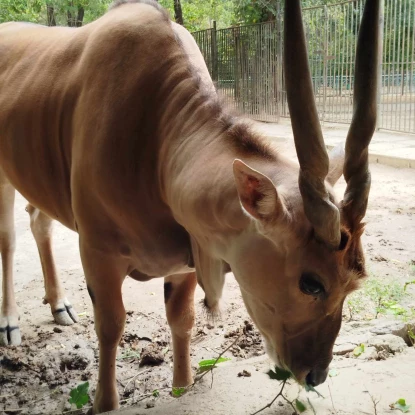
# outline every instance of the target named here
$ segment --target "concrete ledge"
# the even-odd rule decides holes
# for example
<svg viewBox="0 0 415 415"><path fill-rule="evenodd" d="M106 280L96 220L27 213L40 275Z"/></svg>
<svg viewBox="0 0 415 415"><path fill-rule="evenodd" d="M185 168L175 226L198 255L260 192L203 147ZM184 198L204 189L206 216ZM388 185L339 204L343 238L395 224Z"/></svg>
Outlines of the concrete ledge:
<svg viewBox="0 0 415 415"><path fill-rule="evenodd" d="M376 164L376 163L386 165L397 168L411 168L415 169L415 160L407 158L403 158L395 156L389 156L381 154L377 154L372 152L369 155L369 163ZM326 145L327 149L330 150L335 146L333 145Z"/></svg>

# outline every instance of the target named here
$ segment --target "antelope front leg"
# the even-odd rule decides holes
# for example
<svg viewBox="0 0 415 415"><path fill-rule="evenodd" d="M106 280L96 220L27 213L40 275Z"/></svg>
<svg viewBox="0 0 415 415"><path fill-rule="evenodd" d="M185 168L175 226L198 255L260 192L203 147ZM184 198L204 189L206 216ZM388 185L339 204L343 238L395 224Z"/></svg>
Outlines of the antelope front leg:
<svg viewBox="0 0 415 415"><path fill-rule="evenodd" d="M45 291L44 304L50 304L52 314L56 323L62 325L71 325L79 320L77 314L71 304L66 297L64 291L57 273L52 250L52 239L53 221L45 214L36 208L29 204L26 209L30 216L30 224L31 230L36 242L38 249L42 267L44 279Z"/></svg>
<svg viewBox="0 0 415 415"><path fill-rule="evenodd" d="M3 295L0 318L0 346L17 345L21 344L21 337L18 325L19 319L17 305L15 299L13 283L13 261L15 246L14 219L14 208L15 190L6 180L0 169L0 249L2 261L2 291Z"/></svg>
<svg viewBox="0 0 415 415"><path fill-rule="evenodd" d="M99 368L98 383L93 406L93 415L119 408L119 401L116 383L116 358L117 348L123 332L126 316L122 298L121 288L126 274L127 267L109 254L104 254L84 244L81 238L81 257L84 269L89 294L93 303L95 320L95 328L99 343Z"/></svg>
<svg viewBox="0 0 415 415"><path fill-rule="evenodd" d="M164 291L167 319L171 330L173 345L173 387L184 387L193 384L193 379L190 356L190 344L195 317L194 304L194 293L197 282L195 272L188 274L170 276L165 278L164 287Z"/></svg>

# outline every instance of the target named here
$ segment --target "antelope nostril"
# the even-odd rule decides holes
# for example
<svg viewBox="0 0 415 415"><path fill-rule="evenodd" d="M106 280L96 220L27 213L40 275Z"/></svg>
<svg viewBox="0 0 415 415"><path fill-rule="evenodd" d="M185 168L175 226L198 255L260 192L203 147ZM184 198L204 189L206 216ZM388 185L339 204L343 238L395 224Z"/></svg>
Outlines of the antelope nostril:
<svg viewBox="0 0 415 415"><path fill-rule="evenodd" d="M324 369L314 369L310 371L307 375L305 380L307 384L314 387L319 385L325 382L326 379L328 374L328 368Z"/></svg>
<svg viewBox="0 0 415 415"><path fill-rule="evenodd" d="M306 384L309 385L314 386L312 387L317 386L315 381L315 377L313 371L311 371L307 374L306 379Z"/></svg>

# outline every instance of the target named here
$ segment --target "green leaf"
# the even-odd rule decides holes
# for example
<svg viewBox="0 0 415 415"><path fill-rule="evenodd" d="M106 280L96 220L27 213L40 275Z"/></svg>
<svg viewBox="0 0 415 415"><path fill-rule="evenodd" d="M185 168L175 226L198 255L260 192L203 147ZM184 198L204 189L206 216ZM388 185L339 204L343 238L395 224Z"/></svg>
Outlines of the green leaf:
<svg viewBox="0 0 415 415"><path fill-rule="evenodd" d="M159 389L158 391L157 389L153 391L152 394L153 396L157 398L157 396L158 398L160 394Z"/></svg>
<svg viewBox="0 0 415 415"><path fill-rule="evenodd" d="M199 372L202 372L207 371L213 368L216 364L231 360L230 358L221 357L218 359L213 359L203 360L199 362Z"/></svg>
<svg viewBox="0 0 415 415"><path fill-rule="evenodd" d="M407 287L410 285L415 285L415 280L411 280L413 281L409 281L404 284L404 291L406 291Z"/></svg>
<svg viewBox="0 0 415 415"><path fill-rule="evenodd" d="M186 392L186 388L182 387L173 387L172 390L172 395L175 397L180 397Z"/></svg>
<svg viewBox="0 0 415 415"><path fill-rule="evenodd" d="M285 370L277 367L276 365L274 369L275 370L269 370L267 373L270 378L274 380L282 381L286 381L287 380L292 376L291 372Z"/></svg>
<svg viewBox="0 0 415 415"><path fill-rule="evenodd" d="M409 412L410 409L410 405L407 405L405 399L401 398L402 399L398 399L395 403L390 405L391 408L393 409L397 409L404 413L405 413Z"/></svg>
<svg viewBox="0 0 415 415"><path fill-rule="evenodd" d="M301 413L305 412L307 409L307 407L302 402L297 399L295 401L295 406L298 412Z"/></svg>
<svg viewBox="0 0 415 415"><path fill-rule="evenodd" d="M357 357L364 353L365 349L365 346L366 345L362 344L358 346L353 350L353 355Z"/></svg>
<svg viewBox="0 0 415 415"><path fill-rule="evenodd" d="M88 389L89 391L89 382L85 382L85 383L79 385L75 388L71 390L70 395L69 403L71 404L75 404L78 410L79 409L81 408L89 402Z"/></svg>
<svg viewBox="0 0 415 415"><path fill-rule="evenodd" d="M117 360L129 359L133 358L135 359L139 359L140 357L140 353L138 352L136 352L131 349L128 349L118 357L117 356Z"/></svg>
<svg viewBox="0 0 415 415"><path fill-rule="evenodd" d="M329 377L333 377L338 376L338 371L335 369L330 369L329 373Z"/></svg>
<svg viewBox="0 0 415 415"><path fill-rule="evenodd" d="M310 384L306 384L304 388L305 388L306 392L315 392L319 397L323 398L325 397Z"/></svg>

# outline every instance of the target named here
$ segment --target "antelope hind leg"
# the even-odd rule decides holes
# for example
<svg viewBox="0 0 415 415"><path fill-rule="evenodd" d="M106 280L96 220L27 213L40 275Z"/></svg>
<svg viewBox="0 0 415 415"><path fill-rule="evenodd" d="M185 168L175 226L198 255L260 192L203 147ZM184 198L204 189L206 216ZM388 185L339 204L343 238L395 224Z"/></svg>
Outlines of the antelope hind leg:
<svg viewBox="0 0 415 415"><path fill-rule="evenodd" d="M0 346L15 346L21 344L21 337L18 322L19 318L17 306L15 299L13 281L13 262L15 246L14 217L14 211L15 189L8 181L0 168L0 249L2 261L2 301L0 319Z"/></svg>
<svg viewBox="0 0 415 415"><path fill-rule="evenodd" d="M52 219L38 209L29 204L26 209L30 216L30 224L31 230L37 245L41 262L44 279L45 291L44 304L49 304L51 308L52 314L56 323L60 325L71 325L79 320L77 314L71 304L66 297L57 272L54 259L52 247L52 239L53 223Z"/></svg>

